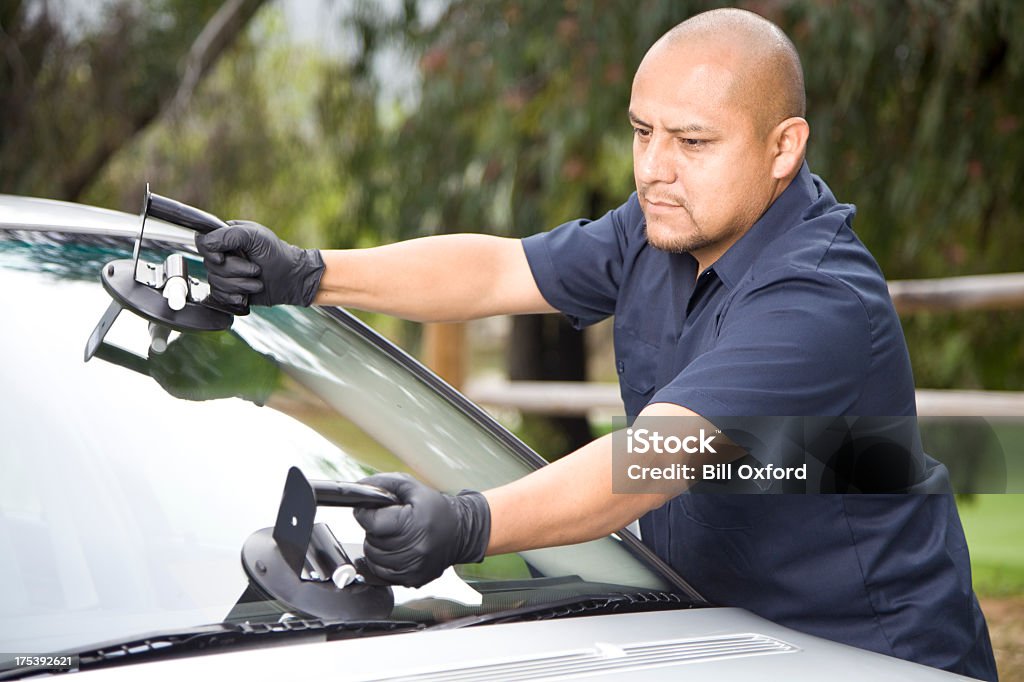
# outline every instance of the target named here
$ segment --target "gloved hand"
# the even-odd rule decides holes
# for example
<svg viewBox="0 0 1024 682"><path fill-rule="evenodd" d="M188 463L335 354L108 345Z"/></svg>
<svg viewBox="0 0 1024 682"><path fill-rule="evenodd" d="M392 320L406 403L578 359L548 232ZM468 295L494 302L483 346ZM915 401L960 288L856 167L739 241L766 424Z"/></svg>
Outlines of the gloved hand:
<svg viewBox="0 0 1024 682"><path fill-rule="evenodd" d="M483 560L490 538L490 507L480 492L464 491L455 496L444 494L405 474L391 473L371 476L359 482L380 487L393 492L403 504L376 509L355 508L354 517L366 531L363 560L357 562L357 568L368 582L419 587L439 577L449 566L459 563L475 563Z"/></svg>
<svg viewBox="0 0 1024 682"><path fill-rule="evenodd" d="M280 239L268 228L252 221L229 221L227 227L196 236L196 245L206 264L212 299L231 306L244 305L247 294L249 304L267 306L285 304L309 306L315 297L326 265L318 249L301 249Z"/></svg>
<svg viewBox="0 0 1024 682"><path fill-rule="evenodd" d="M233 331L223 332L183 333L161 353L149 352L149 373L168 393L178 398L195 401L239 397L262 406L278 384L280 372L277 362L271 357L255 351Z"/></svg>

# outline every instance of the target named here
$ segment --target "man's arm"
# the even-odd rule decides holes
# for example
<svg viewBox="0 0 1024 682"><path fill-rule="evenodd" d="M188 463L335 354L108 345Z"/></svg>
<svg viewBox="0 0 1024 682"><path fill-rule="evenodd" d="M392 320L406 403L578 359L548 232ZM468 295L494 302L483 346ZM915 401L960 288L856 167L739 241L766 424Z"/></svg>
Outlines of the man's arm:
<svg viewBox="0 0 1024 682"><path fill-rule="evenodd" d="M534 280L520 240L475 234L456 234L421 238L368 249L321 251L326 267L315 303L347 306L384 313L416 321L458 321L502 314L556 312L542 296Z"/></svg>
<svg viewBox="0 0 1024 682"><path fill-rule="evenodd" d="M573 544L599 538L624 527L648 511L664 504L670 496L647 494L613 494L612 489L612 434L607 434L547 466L511 483L485 492L491 515L491 531L487 551L489 555L546 547Z"/></svg>
<svg viewBox="0 0 1024 682"><path fill-rule="evenodd" d="M659 507L686 488L686 482L682 482L669 493L613 493L612 434L608 434L545 467L509 484L484 492L491 510L491 533L487 551L488 555L577 543L599 538L621 529L647 512ZM699 415L683 406L666 403L648 405L635 422L634 428L650 417L690 417L678 423L688 429L698 423Z"/></svg>
<svg viewBox="0 0 1024 682"><path fill-rule="evenodd" d="M473 234L445 235L417 239L375 248L327 251L299 248L283 241L265 226L246 221L231 221L228 226L196 237L196 247L204 258L214 299L228 305L324 304L349 306L418 321L459 321L501 314L555 312L554 308L545 301L535 281L520 240Z"/></svg>
<svg viewBox="0 0 1024 682"><path fill-rule="evenodd" d="M353 514L366 531L362 572L372 580L417 587L437 578L445 568L456 563L479 562L487 555L584 542L618 530L651 509L659 507L688 486L688 481L677 481L660 492L613 493L612 435L596 440L556 462L514 482L484 493L464 492L454 496L443 494L403 474L378 474L362 481L385 488L396 494L401 504L378 509L358 508ZM641 425L647 417L690 417L671 421L670 427L679 438L697 434L703 420L686 408L666 403L647 406L636 422Z"/></svg>

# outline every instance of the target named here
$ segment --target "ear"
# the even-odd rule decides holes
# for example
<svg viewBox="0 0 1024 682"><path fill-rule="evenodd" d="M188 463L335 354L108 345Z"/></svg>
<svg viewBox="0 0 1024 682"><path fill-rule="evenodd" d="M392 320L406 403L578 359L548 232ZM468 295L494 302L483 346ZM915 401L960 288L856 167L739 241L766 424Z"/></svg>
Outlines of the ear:
<svg viewBox="0 0 1024 682"><path fill-rule="evenodd" d="M809 126L806 120L800 117L791 117L779 123L771 133L770 138L773 142L772 176L778 179L792 178L799 171L805 155L807 141L809 136Z"/></svg>

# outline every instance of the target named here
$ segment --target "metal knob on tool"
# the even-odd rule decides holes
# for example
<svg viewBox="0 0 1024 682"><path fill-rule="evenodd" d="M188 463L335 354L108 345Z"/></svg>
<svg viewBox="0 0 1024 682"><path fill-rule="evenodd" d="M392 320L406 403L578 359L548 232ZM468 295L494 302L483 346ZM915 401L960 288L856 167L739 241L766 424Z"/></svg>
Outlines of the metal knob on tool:
<svg viewBox="0 0 1024 682"><path fill-rule="evenodd" d="M179 311L183 309L189 294L188 276L184 258L179 252L171 255L165 260L164 267L165 280L162 291L163 296L172 310Z"/></svg>
<svg viewBox="0 0 1024 682"><path fill-rule="evenodd" d="M152 322L148 322L148 330L150 337L150 348L151 352L159 354L165 352L168 344L168 340L171 330L167 326Z"/></svg>

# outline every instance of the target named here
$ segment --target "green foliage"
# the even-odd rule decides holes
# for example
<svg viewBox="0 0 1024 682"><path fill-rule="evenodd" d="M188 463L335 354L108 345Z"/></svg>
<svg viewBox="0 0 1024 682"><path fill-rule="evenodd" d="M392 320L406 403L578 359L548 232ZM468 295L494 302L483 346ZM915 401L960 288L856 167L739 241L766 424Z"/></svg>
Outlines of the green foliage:
<svg viewBox="0 0 1024 682"><path fill-rule="evenodd" d="M859 204L858 231L884 261L887 275L894 278L941 276L1024 268L1024 232L1019 229L1021 203L1017 191L1024 177L1019 159L1024 151L1024 136L1020 135L1024 68L1024 8L1016 2L942 3L918 0L904 3L839 3L824 12L811 4L791 5L786 22L796 38L806 66L813 140L810 157L815 169L830 180L837 194Z"/></svg>
<svg viewBox="0 0 1024 682"><path fill-rule="evenodd" d="M975 590L981 596L1000 596L1024 594L1024 544L1009 539L1024 537L1024 495L1005 494L1001 495L977 495L968 503L959 503L959 509L971 555L972 577Z"/></svg>
<svg viewBox="0 0 1024 682"><path fill-rule="evenodd" d="M642 12L632 3L451 2L440 19L425 27L413 9L389 20L367 14L363 5L350 19L364 38L364 51L357 64L373 63L372 50L389 49L397 43L417 62L421 81L414 108L393 129L373 124L384 117L368 117L357 107L357 125L367 133L354 136L356 147L338 151L339 165L362 178L364 187L344 219L376 226L383 240L469 229L521 237L573 218L609 210L631 192L629 129L625 111L632 71L662 28L686 17L687 3L646 3ZM329 131L348 122L353 102L346 97L353 88L377 95L385 85L371 68L362 67L348 74L359 84L324 101L324 110L342 113L324 127Z"/></svg>
<svg viewBox="0 0 1024 682"><path fill-rule="evenodd" d="M914 367L916 385L920 387L955 388L985 390L1024 390L1022 371L1024 367L1024 311L982 312L940 313L923 313L904 319L903 324Z"/></svg>
<svg viewBox="0 0 1024 682"><path fill-rule="evenodd" d="M343 97L326 95L321 110L336 113L324 130L340 130L353 110L359 134L333 146L339 167L352 176L358 189L335 224L372 225L382 241L456 230L522 236L576 217L599 215L624 200L632 188L629 131L625 116L632 74L650 43L676 23L719 2L477 2L453 0L438 21L425 26L411 2L400 15L382 19L360 4L349 20L364 40ZM859 205L856 229L891 279L1024 270L1024 232L1021 228L1024 137L1020 132L1024 99L1024 5L1008 0L971 3L790 1L739 3L776 21L794 39L805 66L812 137L809 152L810 167L828 181L840 199ZM1024 388L1022 313L909 317L906 328L919 386ZM369 67L376 54L397 44L418 64L420 83L414 106L393 126L394 110L369 112L388 80Z"/></svg>
<svg viewBox="0 0 1024 682"><path fill-rule="evenodd" d="M89 202L134 210L147 180L154 191L202 208L225 219L246 218L263 222L290 240L311 245L321 245L321 227L344 199L345 189L337 177L334 164L320 143L321 134L313 112L323 64L319 55L297 49L286 41L280 12L271 9L258 15L249 35L239 40L227 57L221 61L195 95L189 108L181 115L153 127L115 159L85 197Z"/></svg>
<svg viewBox="0 0 1024 682"><path fill-rule="evenodd" d="M0 191L57 198L77 198L123 142L157 115L162 101L176 87L178 64L199 30L217 8L215 0L151 0L144 4L123 2L106 4L97 29L77 37L61 26L50 3L6 2L0 15L0 46L5 57L0 63Z"/></svg>

